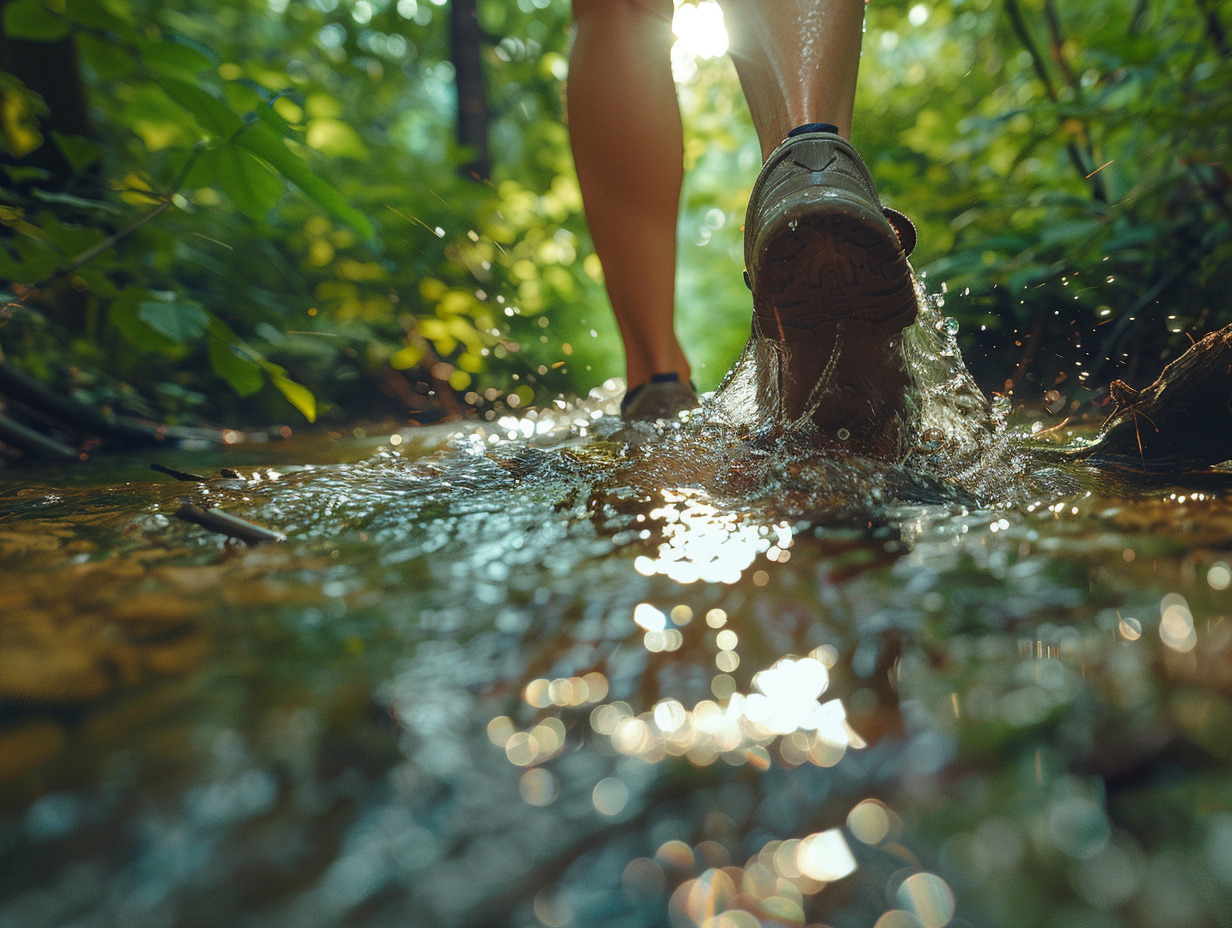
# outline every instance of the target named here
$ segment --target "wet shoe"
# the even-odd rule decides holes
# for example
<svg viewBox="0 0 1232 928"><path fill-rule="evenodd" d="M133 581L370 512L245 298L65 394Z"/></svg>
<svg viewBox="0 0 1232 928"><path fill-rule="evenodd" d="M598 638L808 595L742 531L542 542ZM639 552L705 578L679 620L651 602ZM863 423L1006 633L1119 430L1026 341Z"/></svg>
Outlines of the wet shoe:
<svg viewBox="0 0 1232 928"><path fill-rule="evenodd" d="M621 417L627 421L655 421L661 419L675 419L681 412L699 407L699 398L691 383L680 381L679 376L673 373L653 375L651 381L640 385L628 391L621 403Z"/></svg>
<svg viewBox="0 0 1232 928"><path fill-rule="evenodd" d="M779 345L780 364L778 389L782 413L790 422L808 416L823 432L843 438L874 435L901 418L906 396L907 378L900 348L902 331L917 318L915 285L906 259L916 240L914 228L906 217L882 208L869 172L850 143L834 132L807 126L796 130L769 156L752 191L745 227L746 280L754 296L754 334Z"/></svg>

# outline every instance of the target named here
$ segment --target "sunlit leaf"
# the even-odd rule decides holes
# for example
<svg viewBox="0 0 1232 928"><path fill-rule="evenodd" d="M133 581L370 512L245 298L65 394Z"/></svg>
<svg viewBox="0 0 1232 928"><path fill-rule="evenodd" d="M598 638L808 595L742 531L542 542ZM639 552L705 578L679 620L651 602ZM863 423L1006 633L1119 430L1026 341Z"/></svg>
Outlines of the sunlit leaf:
<svg viewBox="0 0 1232 928"><path fill-rule="evenodd" d="M176 37L164 40L144 41L139 44L139 52L141 60L155 75L178 80L192 80L195 74L213 68L217 61L201 49Z"/></svg>
<svg viewBox="0 0 1232 928"><path fill-rule="evenodd" d="M416 344L409 344L396 351L389 359L390 365L397 370L405 370L415 367L424 358L424 351L422 347Z"/></svg>
<svg viewBox="0 0 1232 928"><path fill-rule="evenodd" d="M309 146L332 158L348 158L361 159L367 157L367 149L359 135L349 124L338 119L328 118L314 118L309 122L305 139Z"/></svg>
<svg viewBox="0 0 1232 928"><path fill-rule="evenodd" d="M159 82L165 93L191 114L203 130L217 138L229 138L237 133L244 125L243 120L222 101L196 86L175 79L165 79Z"/></svg>
<svg viewBox="0 0 1232 928"><path fill-rule="evenodd" d="M265 124L257 123L249 126L237 139L237 144L268 162L286 178L336 218L348 224L368 240L375 236L375 229L368 218L349 204L346 199L333 185L315 173L307 163L287 147L283 139Z"/></svg>
<svg viewBox="0 0 1232 928"><path fill-rule="evenodd" d="M286 96L279 96L266 105L258 105L254 110L259 118L284 137L293 137L295 131L292 123L299 123L303 117L303 110Z"/></svg>
<svg viewBox="0 0 1232 928"><path fill-rule="evenodd" d="M198 123L186 108L167 94L164 89L153 83L144 83L133 89L126 108L126 121L131 131L139 137L149 151L155 152L180 144L196 142L200 137Z"/></svg>
<svg viewBox="0 0 1232 928"><path fill-rule="evenodd" d="M241 212L255 220L263 221L284 194L284 183L266 164L236 145L229 144L202 153L189 176L189 182L194 186L218 186Z"/></svg>
<svg viewBox="0 0 1232 928"><path fill-rule="evenodd" d="M271 375L271 382L296 409L310 422L315 422L317 411L315 395L306 387L282 375Z"/></svg>
<svg viewBox="0 0 1232 928"><path fill-rule="evenodd" d="M37 149L45 142L38 120L47 113L46 103L33 93L17 78L0 71L0 100L3 104L0 114L0 123L3 129L0 141L14 157L21 158Z"/></svg>

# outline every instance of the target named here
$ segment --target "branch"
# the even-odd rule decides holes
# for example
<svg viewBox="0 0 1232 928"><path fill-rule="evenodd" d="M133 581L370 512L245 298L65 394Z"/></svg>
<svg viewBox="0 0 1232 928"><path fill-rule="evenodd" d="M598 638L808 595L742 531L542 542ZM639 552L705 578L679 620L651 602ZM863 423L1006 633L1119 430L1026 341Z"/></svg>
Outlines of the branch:
<svg viewBox="0 0 1232 928"><path fill-rule="evenodd" d="M1044 58L1040 52L1028 28L1017 0L1004 0L1005 8L1015 33L1021 43L1027 51L1031 60L1033 68L1043 85L1048 98L1055 102L1057 98L1057 92L1046 66Z"/></svg>
<svg viewBox="0 0 1232 928"><path fill-rule="evenodd" d="M213 532L240 540L251 546L264 542L277 542L286 540L286 536L282 533L255 524L213 508L203 508L184 501L175 515L182 520L199 525Z"/></svg>
<svg viewBox="0 0 1232 928"><path fill-rule="evenodd" d="M1208 0L1198 0L1198 4L1205 19L1207 37L1215 47L1222 59L1232 56L1232 48L1229 43L1226 29L1218 14L1218 9Z"/></svg>
<svg viewBox="0 0 1232 928"><path fill-rule="evenodd" d="M168 194L165 199L149 212L139 217L128 226L114 233L91 248L81 253L66 264L53 271L51 275L31 286L30 291L37 291L53 281L70 275L94 259L112 248L122 240L158 216L170 206L172 194Z"/></svg>
<svg viewBox="0 0 1232 928"><path fill-rule="evenodd" d="M1130 22L1128 33L1131 37L1140 34L1148 11L1150 0L1138 0Z"/></svg>
<svg viewBox="0 0 1232 928"><path fill-rule="evenodd" d="M78 460L79 454L77 450L0 414L0 443L7 444L24 452L47 458L62 460Z"/></svg>
<svg viewBox="0 0 1232 928"><path fill-rule="evenodd" d="M1051 49L1053 61L1061 72L1067 85L1071 87L1076 93L1080 93L1080 86L1076 77L1064 59L1064 47L1065 41L1060 29L1060 19L1053 0L1046 0L1044 8L1046 21L1051 41Z"/></svg>
<svg viewBox="0 0 1232 928"><path fill-rule="evenodd" d="M1034 70L1044 87L1046 96L1055 104L1059 102L1059 93L1047 67L1046 60L1032 36L1017 0L1004 0L1005 9L1015 34L1029 55ZM1067 155L1077 171L1089 185L1092 197L1101 202L1107 203L1107 193L1102 179L1095 170L1093 157L1085 157L1076 142L1070 141L1066 143ZM1053 40L1059 40L1059 22ZM1077 91L1077 85L1069 82L1068 86Z"/></svg>
<svg viewBox="0 0 1232 928"><path fill-rule="evenodd" d="M167 439L166 434L157 429L140 425L106 415L102 412L51 390L39 382L21 373L6 363L0 363L0 394L47 418L90 435L109 437L136 444L161 444Z"/></svg>

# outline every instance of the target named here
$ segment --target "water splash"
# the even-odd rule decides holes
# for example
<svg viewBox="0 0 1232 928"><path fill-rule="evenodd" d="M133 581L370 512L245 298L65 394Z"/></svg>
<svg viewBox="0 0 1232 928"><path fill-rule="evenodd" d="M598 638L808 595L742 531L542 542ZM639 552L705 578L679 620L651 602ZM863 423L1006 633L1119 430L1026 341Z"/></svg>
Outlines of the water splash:
<svg viewBox="0 0 1232 928"><path fill-rule="evenodd" d="M823 383L814 392L812 409L793 420L784 415L778 389L783 358L779 344L753 336L721 385L696 413L663 427L596 422L595 434L607 440L629 443L629 477L639 474L653 485L696 485L731 505L765 505L787 515L840 522L885 512L902 503L951 502L990 506L1014 505L1042 496L1073 492L1080 481L1043 458L1025 434L1010 428L1008 403L991 403L969 374L956 341L957 329L941 312L941 302L917 281L918 319L903 334L900 346L907 377L906 406L875 444L854 440L844 427L829 435L820 434L810 421L811 411L830 400Z"/></svg>

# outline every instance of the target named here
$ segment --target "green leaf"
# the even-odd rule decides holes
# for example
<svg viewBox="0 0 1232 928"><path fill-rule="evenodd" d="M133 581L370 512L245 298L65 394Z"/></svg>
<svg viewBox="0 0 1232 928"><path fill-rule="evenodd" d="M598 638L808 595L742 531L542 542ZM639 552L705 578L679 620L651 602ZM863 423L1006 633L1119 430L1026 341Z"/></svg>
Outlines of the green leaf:
<svg viewBox="0 0 1232 928"><path fill-rule="evenodd" d="M41 212L37 218L45 239L65 257L75 257L100 243L106 236L100 228L73 223L64 222L50 212Z"/></svg>
<svg viewBox="0 0 1232 928"><path fill-rule="evenodd" d="M37 184L49 179L50 173L44 169L35 167L16 167L4 166L3 170L13 184Z"/></svg>
<svg viewBox="0 0 1232 928"><path fill-rule="evenodd" d="M8 39L47 42L56 41L67 36L69 31L65 23L48 9L41 0L14 0L3 8L3 18L4 33Z"/></svg>
<svg viewBox="0 0 1232 928"><path fill-rule="evenodd" d="M38 279L32 275L27 275L21 263L5 248L0 245L0 280L18 282L23 279Z"/></svg>
<svg viewBox="0 0 1232 928"><path fill-rule="evenodd" d="M241 354L237 347L218 337L211 337L208 344L209 361L213 372L227 382L239 397L251 396L260 390L265 381L259 365ZM211 335L215 336L214 327L211 323Z"/></svg>
<svg viewBox="0 0 1232 928"><path fill-rule="evenodd" d="M77 37L77 42L82 61L88 63L90 70L102 81L119 79L131 73L136 66L131 56L111 42L84 32Z"/></svg>
<svg viewBox="0 0 1232 928"><path fill-rule="evenodd" d="M272 383L297 410L310 422L315 422L317 409L315 396L308 388L290 379L282 366L268 360L245 344L235 334L221 319L211 316L207 327L212 337L210 345L210 360L214 371L225 379L242 396L250 395L262 386L259 371L263 371Z"/></svg>
<svg viewBox="0 0 1232 928"><path fill-rule="evenodd" d="M209 321L209 315L200 304L192 300L179 298L173 294L154 294L155 299L141 301L138 305L137 317L159 333L176 342L184 343L200 337L204 332Z"/></svg>
<svg viewBox="0 0 1232 928"><path fill-rule="evenodd" d="M306 162L287 147L282 138L265 122L254 122L245 126L244 121L222 101L197 87L179 81L167 79L160 83L169 96L191 113L201 128L215 137L233 139L235 144L268 163L287 180L299 188L335 218L350 225L365 238L370 240L375 237L374 227L368 218L350 205L337 188L314 172Z"/></svg>
<svg viewBox="0 0 1232 928"><path fill-rule="evenodd" d="M332 158L342 158L365 159L368 154L366 147L356 130L342 120L330 118L317 118L311 120L308 125L305 140L309 146Z"/></svg>
<svg viewBox="0 0 1232 928"><path fill-rule="evenodd" d="M196 74L211 69L215 66L215 61L203 51L173 36L160 40L145 40L139 44L141 60L154 74L178 80L192 80Z"/></svg>
<svg viewBox="0 0 1232 928"><path fill-rule="evenodd" d="M274 385L284 396L310 423L316 421L316 400L314 394L304 386L291 380L283 375L271 374L271 380Z"/></svg>
<svg viewBox="0 0 1232 928"><path fill-rule="evenodd" d="M192 145L202 137L199 123L183 105L169 96L161 87L151 82L144 82L135 85L125 108L125 124L142 140L149 151L160 151L167 148Z"/></svg>
<svg viewBox="0 0 1232 928"><path fill-rule="evenodd" d="M295 131L289 122L274 110L272 101L262 102L255 107L254 111L260 120L268 125L278 134L288 138L294 137Z"/></svg>
<svg viewBox="0 0 1232 928"><path fill-rule="evenodd" d="M52 130L51 136L57 147L69 163L75 173L81 173L95 163L101 156L101 147L95 142L82 136L66 135Z"/></svg>
<svg viewBox="0 0 1232 928"><path fill-rule="evenodd" d="M100 200L95 200L63 193L41 189L33 189L31 193L32 198L41 202L68 206L78 210L86 210L109 215L120 215L124 211L114 203Z"/></svg>
<svg viewBox="0 0 1232 928"><path fill-rule="evenodd" d="M273 172L267 164L236 145L229 144L202 153L190 174L188 182L195 186L219 186L241 212L257 221L263 220L282 197L285 188L282 179Z"/></svg>
<svg viewBox="0 0 1232 928"><path fill-rule="evenodd" d="M64 6L64 15L75 23L95 29L106 30L124 35L130 34L129 23L118 14L122 12L132 14L115 3L109 3L105 0L67 0Z"/></svg>
<svg viewBox="0 0 1232 928"><path fill-rule="evenodd" d="M233 136L245 126L243 120L222 101L196 86L174 79L163 79L159 83L167 95L190 113L201 128L214 137L227 139Z"/></svg>
<svg viewBox="0 0 1232 928"><path fill-rule="evenodd" d="M125 291L111 303L108 309L108 318L111 324L130 344L139 349L148 351L171 352L180 347L179 343L159 333L139 317L139 304L152 298L153 294L142 288L133 288Z"/></svg>
<svg viewBox="0 0 1232 928"><path fill-rule="evenodd" d="M350 225L365 238L371 240L375 235L374 227L368 218L349 204L343 195L330 183L312 171L309 165L289 149L281 138L265 123L256 123L249 126L236 140L236 144L266 161L334 217Z"/></svg>

